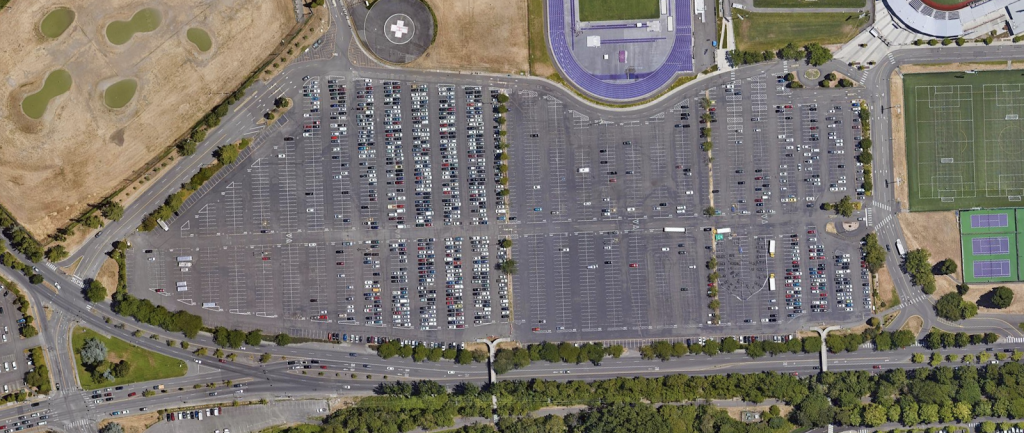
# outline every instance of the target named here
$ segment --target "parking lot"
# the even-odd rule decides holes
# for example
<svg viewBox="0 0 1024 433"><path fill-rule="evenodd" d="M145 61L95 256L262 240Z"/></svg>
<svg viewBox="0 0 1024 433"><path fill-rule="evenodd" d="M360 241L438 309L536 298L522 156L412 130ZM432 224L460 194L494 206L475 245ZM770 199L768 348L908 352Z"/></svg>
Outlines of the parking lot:
<svg viewBox="0 0 1024 433"><path fill-rule="evenodd" d="M511 321L518 339L579 339L687 335L731 327L758 332L786 331L828 319L851 320L866 314L856 238L825 233L831 215L817 208L822 202L857 196L856 115L847 90L790 91L770 72L700 91L714 101L708 125L695 90L663 110L611 118L534 90L331 76L307 78L282 128L258 138L251 156L169 224L170 230L140 235L129 252L130 290L168 307L204 311L210 323L249 326L321 339L336 332L354 336L427 337L448 342L507 333ZM493 105L499 92L508 94L509 208L496 195L498 129ZM708 306L706 262L714 253L721 273L718 316ZM519 272L509 281L495 268L506 252L496 244L509 237ZM713 162L701 149L700 127L712 126ZM720 215L709 219L701 214L713 202ZM769 290L773 274L778 290Z"/></svg>

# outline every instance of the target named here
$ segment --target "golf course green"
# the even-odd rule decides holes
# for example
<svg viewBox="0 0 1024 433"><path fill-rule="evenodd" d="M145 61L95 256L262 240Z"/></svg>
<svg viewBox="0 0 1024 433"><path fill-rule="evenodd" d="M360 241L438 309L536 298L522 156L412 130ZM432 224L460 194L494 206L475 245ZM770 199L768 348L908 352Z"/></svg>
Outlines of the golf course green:
<svg viewBox="0 0 1024 433"><path fill-rule="evenodd" d="M71 25L74 22L76 15L74 11L68 8L57 8L46 15L40 25L40 29L44 36L53 39L60 37Z"/></svg>
<svg viewBox="0 0 1024 433"><path fill-rule="evenodd" d="M126 43L137 33L142 33L151 32L157 29L161 22L161 14L156 8L145 8L135 13L129 21L115 21L110 23L106 29L106 36L109 41L116 45L122 45Z"/></svg>
<svg viewBox="0 0 1024 433"><path fill-rule="evenodd" d="M41 90L26 97L22 103L22 111L29 117L33 119L40 119L45 113L50 100L68 91L72 84L72 78L70 72L60 69L52 72L48 75Z"/></svg>
<svg viewBox="0 0 1024 433"><path fill-rule="evenodd" d="M107 87L104 92L104 103L110 108L116 109L121 108L128 104L133 98L136 92L138 83L135 79L123 79Z"/></svg>
<svg viewBox="0 0 1024 433"><path fill-rule="evenodd" d="M189 28L186 35L188 40L197 46L200 51L205 52L209 50L212 46L212 39L206 31L200 28Z"/></svg>

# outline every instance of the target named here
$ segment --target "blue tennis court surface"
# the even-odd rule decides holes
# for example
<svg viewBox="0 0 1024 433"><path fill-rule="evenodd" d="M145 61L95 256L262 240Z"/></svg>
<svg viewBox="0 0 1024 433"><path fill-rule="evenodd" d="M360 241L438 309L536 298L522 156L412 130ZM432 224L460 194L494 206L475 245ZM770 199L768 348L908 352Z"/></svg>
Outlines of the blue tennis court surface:
<svg viewBox="0 0 1024 433"><path fill-rule="evenodd" d="M1010 260L979 260L974 262L974 276L978 278L1007 277L1010 276Z"/></svg>
<svg viewBox="0 0 1024 433"><path fill-rule="evenodd" d="M972 239L972 247L974 255L993 255L1008 254L1010 251L1009 246L1010 242L1008 237L987 237L985 238L976 238Z"/></svg>
<svg viewBox="0 0 1024 433"><path fill-rule="evenodd" d="M1001 227L1008 227L1008 218L1006 214L976 214L971 216L971 227L974 228Z"/></svg>

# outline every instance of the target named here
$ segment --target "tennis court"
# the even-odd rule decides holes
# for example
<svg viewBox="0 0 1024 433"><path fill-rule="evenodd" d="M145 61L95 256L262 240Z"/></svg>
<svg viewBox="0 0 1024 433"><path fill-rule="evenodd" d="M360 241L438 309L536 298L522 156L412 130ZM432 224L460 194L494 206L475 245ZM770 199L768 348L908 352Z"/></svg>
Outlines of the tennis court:
<svg viewBox="0 0 1024 433"><path fill-rule="evenodd" d="M907 155L911 211L923 211L1020 206L1024 195L1024 110L1024 88L1020 71L987 71L975 73L950 73L906 74L904 78L904 102L906 117Z"/></svg>
<svg viewBox="0 0 1024 433"><path fill-rule="evenodd" d="M1021 258L1024 251L1020 250L1024 236L1019 230L1020 218L1024 218L1024 209L997 209L989 210L963 211L959 213L961 233L963 273L964 281L970 283L985 283L1021 281L1024 270L1020 267L1022 263Z"/></svg>

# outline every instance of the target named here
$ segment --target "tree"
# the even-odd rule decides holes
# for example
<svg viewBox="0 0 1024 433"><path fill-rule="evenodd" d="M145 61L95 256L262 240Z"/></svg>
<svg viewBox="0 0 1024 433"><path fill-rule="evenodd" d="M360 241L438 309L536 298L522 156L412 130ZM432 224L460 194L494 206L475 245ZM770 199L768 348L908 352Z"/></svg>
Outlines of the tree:
<svg viewBox="0 0 1024 433"><path fill-rule="evenodd" d="M858 155L857 156L857 161L861 163L862 164L871 164L873 157L870 151L864 150Z"/></svg>
<svg viewBox="0 0 1024 433"><path fill-rule="evenodd" d="M713 217L716 213L716 209L712 206L707 206L703 211L704 216Z"/></svg>
<svg viewBox="0 0 1024 433"><path fill-rule="evenodd" d="M1000 286L991 290L989 294L991 304L995 307L1001 309L1009 307L1012 302L1014 295L1012 290L1005 286Z"/></svg>
<svg viewBox="0 0 1024 433"><path fill-rule="evenodd" d="M912 356L911 361L914 363L923 363L924 361L924 355L921 353L913 353Z"/></svg>
<svg viewBox="0 0 1024 433"><path fill-rule="evenodd" d="M961 295L962 296L966 295L969 291L970 289L967 283L965 283L957 285L957 293Z"/></svg>
<svg viewBox="0 0 1024 433"><path fill-rule="evenodd" d="M939 263L939 271L940 275L949 275L953 274L957 272L957 265L953 259L948 258L943 261Z"/></svg>
<svg viewBox="0 0 1024 433"><path fill-rule="evenodd" d="M837 213L845 217L851 217L855 209L855 206L850 196L844 196L839 202L835 204L835 209Z"/></svg>
<svg viewBox="0 0 1024 433"><path fill-rule="evenodd" d="M499 242L499 246L506 249L511 247L513 245L513 241L512 240L508 238L504 238Z"/></svg>
<svg viewBox="0 0 1024 433"><path fill-rule="evenodd" d="M845 78L841 78L838 82L839 87L846 88L852 87L854 86L854 82L852 80Z"/></svg>
<svg viewBox="0 0 1024 433"><path fill-rule="evenodd" d="M86 297L90 302L97 303L102 302L106 298L107 292L106 288L97 280L91 280L86 291Z"/></svg>
<svg viewBox="0 0 1024 433"><path fill-rule="evenodd" d="M122 218L124 213L124 209L121 204L111 200L107 200L100 204L100 210L102 215L106 218L110 220L116 221Z"/></svg>
<svg viewBox="0 0 1024 433"><path fill-rule="evenodd" d="M501 104L505 104L506 103L510 100L509 96L503 93L499 93L497 97L497 101Z"/></svg>
<svg viewBox="0 0 1024 433"><path fill-rule="evenodd" d="M972 317L977 314L977 305L966 301L956 292L944 294L936 303L935 307L937 315L945 319L953 321L958 321Z"/></svg>
<svg viewBox="0 0 1024 433"><path fill-rule="evenodd" d="M47 259L51 262L58 262L67 258L69 254L63 245L55 245L46 250L46 255Z"/></svg>
<svg viewBox="0 0 1024 433"><path fill-rule="evenodd" d="M506 259L500 263L499 268L500 271L507 275L513 275L517 273L517 262L513 259Z"/></svg>
<svg viewBox="0 0 1024 433"><path fill-rule="evenodd" d="M175 147L179 156L185 157L190 156L196 153L197 149L197 143L189 139L185 139L178 142Z"/></svg>
<svg viewBox="0 0 1024 433"><path fill-rule="evenodd" d="M125 433L124 429L119 423L112 422L99 429L99 433Z"/></svg>
<svg viewBox="0 0 1024 433"><path fill-rule="evenodd" d="M234 162L238 158L239 154L238 147L232 144L228 144L220 147L214 151L214 157L223 165L228 165Z"/></svg>
<svg viewBox="0 0 1024 433"><path fill-rule="evenodd" d="M259 346L262 341L262 331L258 329L255 329L246 334L245 341L249 346Z"/></svg>
<svg viewBox="0 0 1024 433"><path fill-rule="evenodd" d="M794 44L790 43L781 49L777 53L779 58L785 60L799 60L805 56L801 49Z"/></svg>
<svg viewBox="0 0 1024 433"><path fill-rule="evenodd" d="M831 51L817 43L812 43L804 47L807 53L808 62L812 65L819 66L829 61L833 58Z"/></svg>
<svg viewBox="0 0 1024 433"><path fill-rule="evenodd" d="M131 363L127 360L121 360L111 370L113 375L118 378L126 377L130 373L131 367Z"/></svg>
<svg viewBox="0 0 1024 433"><path fill-rule="evenodd" d="M868 268L873 273L877 273L883 266L884 268L886 253L883 248L878 242L876 233L869 233L864 238L865 245L863 247Z"/></svg>
<svg viewBox="0 0 1024 433"><path fill-rule="evenodd" d="M106 360L108 351L104 343L97 339L89 337L84 341L79 353L81 358L82 364L86 366L94 366Z"/></svg>
<svg viewBox="0 0 1024 433"><path fill-rule="evenodd" d="M876 427L887 422L888 420L888 415L887 410L884 406L877 404L869 404L864 411L863 417L863 421L867 426Z"/></svg>
<svg viewBox="0 0 1024 433"><path fill-rule="evenodd" d="M94 213L91 213L81 219L80 223L90 228L94 229L103 226L102 220ZM72 233L68 233L69 237Z"/></svg>
<svg viewBox="0 0 1024 433"><path fill-rule="evenodd" d="M259 360L260 363L265 363L263 364L270 362L273 356L269 353L265 353L263 354L262 354Z"/></svg>
<svg viewBox="0 0 1024 433"><path fill-rule="evenodd" d="M26 338L30 338L38 334L37 330L34 326L30 325L26 325L21 327L19 331L22 337Z"/></svg>
<svg viewBox="0 0 1024 433"><path fill-rule="evenodd" d="M279 346L285 346L291 343L291 336L285 333L279 333L274 338L274 342Z"/></svg>

